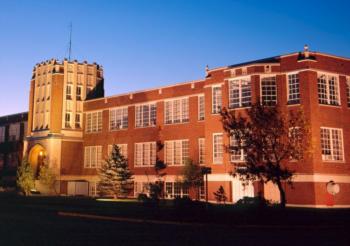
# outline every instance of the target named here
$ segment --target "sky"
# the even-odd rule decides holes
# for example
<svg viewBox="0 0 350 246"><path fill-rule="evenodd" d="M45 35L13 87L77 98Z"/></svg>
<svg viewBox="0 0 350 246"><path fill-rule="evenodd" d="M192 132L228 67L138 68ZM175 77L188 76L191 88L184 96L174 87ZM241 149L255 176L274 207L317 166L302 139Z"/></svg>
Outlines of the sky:
<svg viewBox="0 0 350 246"><path fill-rule="evenodd" d="M323 52L350 58L350 20L349 15L350 1L298 1L273 1L247 0L243 1L205 0L131 0L127 1L87 0L52 1L42 0L23 1L17 0L0 0L0 116L27 111L29 106L29 84L34 64L53 58L62 59L68 56L69 26L71 22L73 27L72 38L72 58L81 61L96 62L104 67L105 91L107 96L204 78L206 65L213 68L294 52L301 51L304 45L308 43L310 50Z"/></svg>

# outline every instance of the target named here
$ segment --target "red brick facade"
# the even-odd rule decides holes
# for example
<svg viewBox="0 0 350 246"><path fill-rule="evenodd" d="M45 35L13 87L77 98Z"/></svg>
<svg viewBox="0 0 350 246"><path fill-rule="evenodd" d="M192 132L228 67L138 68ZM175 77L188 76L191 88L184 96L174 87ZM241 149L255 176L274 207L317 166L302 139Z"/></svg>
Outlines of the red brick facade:
<svg viewBox="0 0 350 246"><path fill-rule="evenodd" d="M155 173L152 167L135 167L135 143L176 140L188 139L188 157L197 163L199 158L199 138L205 138L205 160L204 165L212 168L212 172L209 176L209 200L215 200L213 193L222 185L230 202L235 202L244 196L256 195L258 190L263 192L268 199L278 199L277 189L270 185L255 184L243 190L239 181L228 174L233 169L230 160L230 154L224 151L222 164L213 164L213 133L223 133L219 114L212 114L213 96L213 87L217 86L221 87L222 99L222 107L229 107L229 81L236 78L249 78L251 82L251 99L252 103L260 101L261 95L261 78L268 77L276 77L277 95L277 103L284 112L298 108L303 107L306 117L310 120L313 146L312 156L303 162L292 162L287 164L291 169L296 171L296 175L293 188L286 186L287 196L287 204L297 206L350 206L350 114L348 105L347 82L350 76L350 59L319 53L307 51L208 70L206 79L144 91L84 101L84 118L82 143L63 143L61 147L61 175L80 177L90 182L97 182L96 168L84 168L84 148L90 146L102 146L102 159L108 156L108 145L115 144L127 144L127 156L129 165L135 175L135 182L140 183L154 180ZM343 151L341 160L331 161L322 159L320 132L321 127L341 129L342 133L341 143ZM189 121L175 124L165 124L165 101L171 99L188 97ZM330 74L336 78L339 105L319 104L318 77L324 74ZM136 127L136 106L142 103L156 103L156 122L154 126L144 127ZM128 128L110 131L110 109L127 106L128 118ZM300 94L300 103L288 105L288 74L298 74ZM87 113L96 111L102 111L102 130L87 134ZM175 183L180 179L181 166L168 166L166 170L167 175L164 182ZM205 119L200 121L198 117L199 107L198 98L203 95L205 99ZM331 195L327 192L326 184L333 180L340 188L339 194ZM229 143L229 138L223 134L223 143L226 147ZM158 154L160 159L165 160L165 148ZM239 111L244 112L245 108L235 108ZM334 87L328 86L326 90L330 90ZM67 190L66 185L62 192Z"/></svg>

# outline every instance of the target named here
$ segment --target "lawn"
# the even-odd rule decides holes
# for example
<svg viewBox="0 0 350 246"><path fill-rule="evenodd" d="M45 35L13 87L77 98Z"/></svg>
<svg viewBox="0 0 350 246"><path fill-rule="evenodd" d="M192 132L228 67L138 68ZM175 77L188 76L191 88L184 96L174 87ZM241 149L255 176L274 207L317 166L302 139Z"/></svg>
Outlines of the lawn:
<svg viewBox="0 0 350 246"><path fill-rule="evenodd" d="M147 206L135 201L112 202L81 198L55 197L24 197L0 195L0 245L191 245L213 245L217 244L248 245L350 245L350 210L287 209L283 211L278 209L252 209L238 208L231 205L222 206L212 205L206 211L205 206L199 206L194 208L184 207L175 208L170 202L162 203L159 207ZM125 222L59 216L57 212L70 212L126 218L135 218L147 220L188 222L182 225L160 224L142 222Z"/></svg>

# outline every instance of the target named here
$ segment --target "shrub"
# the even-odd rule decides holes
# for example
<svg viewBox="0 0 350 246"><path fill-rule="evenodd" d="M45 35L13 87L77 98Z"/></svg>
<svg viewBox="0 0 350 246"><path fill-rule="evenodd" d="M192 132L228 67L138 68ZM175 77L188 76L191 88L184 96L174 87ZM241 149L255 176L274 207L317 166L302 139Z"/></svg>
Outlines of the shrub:
<svg viewBox="0 0 350 246"><path fill-rule="evenodd" d="M238 201L237 202L235 205L235 206L244 207L257 207L261 208L262 207L266 207L270 204L268 200L264 199L262 196L258 196L256 197L244 197Z"/></svg>

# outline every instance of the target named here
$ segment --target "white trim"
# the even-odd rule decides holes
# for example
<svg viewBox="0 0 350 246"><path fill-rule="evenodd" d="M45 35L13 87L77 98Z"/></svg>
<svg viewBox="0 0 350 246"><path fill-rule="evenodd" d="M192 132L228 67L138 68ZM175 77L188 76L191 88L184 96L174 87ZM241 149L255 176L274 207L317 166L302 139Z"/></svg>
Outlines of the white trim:
<svg viewBox="0 0 350 246"><path fill-rule="evenodd" d="M129 127L129 117L128 106L120 106L122 107L117 107L109 108L108 117L108 129L110 132L123 130L127 130ZM123 126L123 110L126 109L127 117L127 126L125 129L124 127L117 129L111 129L111 112L113 111L122 110L121 115L122 117L121 122ZM115 117L116 119L116 115L115 113Z"/></svg>
<svg viewBox="0 0 350 246"><path fill-rule="evenodd" d="M324 174L316 173L314 174L295 174L292 181L295 182L313 182L326 183L332 180L336 183L350 183L350 175L346 175L330 174Z"/></svg>
<svg viewBox="0 0 350 246"><path fill-rule="evenodd" d="M157 149L157 145L156 141L152 141L148 142L140 142L134 143L134 168L140 168L147 167L145 168L153 167L155 163L152 163L152 154L154 154L154 160L155 162L156 160L157 155L156 153ZM145 144L149 144L149 165L144 165L143 159L144 153L143 155L144 150L143 146ZM141 165L136 165L137 161L137 149L136 145L139 144L141 144L142 146L142 155ZM154 145L154 153L152 151L153 143Z"/></svg>
<svg viewBox="0 0 350 246"><path fill-rule="evenodd" d="M275 79L276 96L275 106L276 105L278 104L278 92L277 75L275 74L265 74L267 75L260 76L259 81L259 86L260 94L259 96L261 105L262 104L264 104L262 98L263 94L262 96L262 80L266 78L270 78L274 77Z"/></svg>
<svg viewBox="0 0 350 246"><path fill-rule="evenodd" d="M166 164L168 167L173 166L183 166L185 165L185 161L183 157L184 148L183 147L184 142L187 142L188 144L188 157L186 158L189 158L190 150L190 144L189 139L177 139L175 140L164 140L164 160ZM176 148L176 142L177 142L181 143L180 156L180 164L175 164ZM167 155L167 146L170 146L168 145L172 145L172 149L173 153L172 154L172 159L170 164L168 161L169 157Z"/></svg>
<svg viewBox="0 0 350 246"><path fill-rule="evenodd" d="M155 91L155 92L159 90L160 89L172 88L173 87L187 85L187 84L191 86L191 84L195 83L195 84L203 82L204 84L205 80L192 80L194 81L181 82L170 85L158 87L143 90L133 91L135 92L130 92L119 94L114 95L106 97L94 99L89 100L86 102L92 102L100 100L109 99L110 99L123 96L129 96L130 94L134 94L133 95L148 92Z"/></svg>
<svg viewBox="0 0 350 246"><path fill-rule="evenodd" d="M207 85L204 86L204 88L220 87L225 84L223 83L225 82L218 82L220 83L215 83Z"/></svg>
<svg viewBox="0 0 350 246"><path fill-rule="evenodd" d="M327 101L328 103L326 104L318 103L321 105L338 106L340 107L341 105L341 99L340 92L341 88L340 87L339 74L328 72L317 72L317 90L318 88L318 81L321 76L326 76L326 83L327 97ZM335 77L336 81L335 82L337 86L338 105L333 105L329 103L330 100L329 83L329 77ZM318 101L319 99L319 93L318 95Z"/></svg>
<svg viewBox="0 0 350 246"><path fill-rule="evenodd" d="M206 154L205 152L206 148L205 143L206 145L205 137L202 137L198 138L198 163L201 165L205 165L205 161L206 157L205 159ZM204 151L203 149L204 154L203 163L200 163L201 157L201 141L203 141L202 143L204 147Z"/></svg>
<svg viewBox="0 0 350 246"><path fill-rule="evenodd" d="M212 133L212 160L213 164L222 165L224 161L223 162L224 154L224 148L223 144L224 146L223 139L223 133ZM221 159L222 158L221 162L215 161L214 152L215 154L214 148L215 150L215 144L214 139L215 141L215 136L220 136L218 135L222 136L222 155Z"/></svg>
<svg viewBox="0 0 350 246"><path fill-rule="evenodd" d="M289 72L285 74L286 81L287 95L287 104L288 106L293 105L300 105L301 98L300 81L299 73L297 72ZM296 104L292 103L294 104L289 104L289 95L290 91L289 86L289 76L292 75L296 75L298 80L299 92L299 99L298 97L299 103Z"/></svg>
<svg viewBox="0 0 350 246"><path fill-rule="evenodd" d="M321 160L326 163L328 162L337 163L344 163L346 162L345 157L344 147L343 130L342 128L338 128L326 127L321 126L320 129L320 142L321 156ZM332 153L333 151L333 143L332 130L340 131L340 138L342 146L342 160L327 160L323 159L322 151L322 147L321 130L324 129L330 130L329 134L330 138L329 140L330 142L330 149Z"/></svg>
<svg viewBox="0 0 350 246"><path fill-rule="evenodd" d="M189 100L189 96L178 96L180 97L176 97L168 98L163 100L164 102L164 103L168 101L171 101L184 99L188 98Z"/></svg>
<svg viewBox="0 0 350 246"><path fill-rule="evenodd" d="M325 209L329 209L346 208L350 208L350 205L334 205L330 206L324 205L308 204L291 204L287 203L286 206L289 207L293 207L310 208L314 208Z"/></svg>
<svg viewBox="0 0 350 246"><path fill-rule="evenodd" d="M211 89L211 114L220 114L220 110L221 111L223 107L222 108L223 104L223 93L222 86L220 85L218 86L212 86ZM221 97L220 105L216 102L217 104L215 108L215 110L220 107L220 108L219 112L214 112L214 89L217 89L215 88L220 88L220 95L221 93L220 97Z"/></svg>
<svg viewBox="0 0 350 246"><path fill-rule="evenodd" d="M201 94L203 95L198 95L197 98L197 109L198 111L197 114L198 112L197 117L197 121L204 121L205 119L205 94ZM203 97L203 119L200 119L200 98Z"/></svg>
<svg viewBox="0 0 350 246"><path fill-rule="evenodd" d="M134 116L134 127L135 129L142 128L155 127L157 122L157 103L151 102L148 102L144 103L135 105ZM149 125L148 126L144 126L144 120L143 118L144 114L143 110L143 106L148 106L148 113L149 119L148 117L149 123L148 121ZM137 107L141 107L142 106L141 124L141 126L137 126ZM155 107L155 123L153 123L151 118L152 112L151 110L152 106L153 104Z"/></svg>

